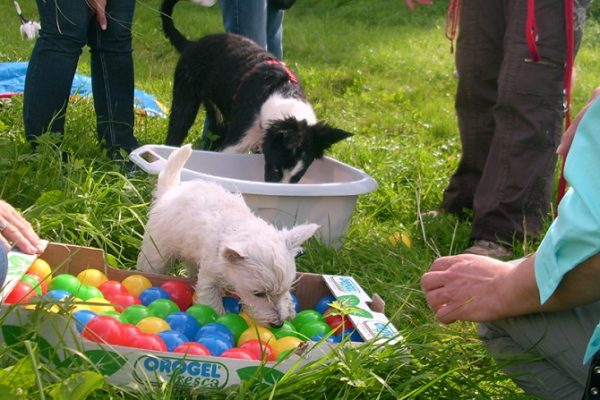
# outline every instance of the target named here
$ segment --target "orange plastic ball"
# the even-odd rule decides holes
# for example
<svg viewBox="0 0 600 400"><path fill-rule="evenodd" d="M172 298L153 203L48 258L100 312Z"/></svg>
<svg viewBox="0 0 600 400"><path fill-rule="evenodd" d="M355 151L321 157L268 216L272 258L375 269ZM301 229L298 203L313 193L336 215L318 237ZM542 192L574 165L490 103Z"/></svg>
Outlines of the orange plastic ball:
<svg viewBox="0 0 600 400"><path fill-rule="evenodd" d="M26 274L36 275L47 283L51 282L52 276L52 271L50 265L44 260L38 257L32 264L28 270Z"/></svg>

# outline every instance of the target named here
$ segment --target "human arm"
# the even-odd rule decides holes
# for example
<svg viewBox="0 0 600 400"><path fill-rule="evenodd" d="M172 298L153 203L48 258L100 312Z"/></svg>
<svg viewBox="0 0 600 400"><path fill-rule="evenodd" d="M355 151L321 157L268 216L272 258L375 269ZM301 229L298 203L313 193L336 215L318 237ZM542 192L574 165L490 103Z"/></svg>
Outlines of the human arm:
<svg viewBox="0 0 600 400"><path fill-rule="evenodd" d="M492 321L537 312L562 310L589 303L600 298L600 253L591 257L568 272L552 295L543 305L540 301L540 296L535 277L535 255L525 258L516 266L486 257L465 254L439 258L434 261L429 271L423 275L421 283L429 305L436 313L436 317L443 323L449 323L459 320L478 322Z"/></svg>
<svg viewBox="0 0 600 400"><path fill-rule="evenodd" d="M430 5L432 4L432 0L404 0L406 1L406 5L412 10L414 10L416 7L416 3L423 5Z"/></svg>
<svg viewBox="0 0 600 400"><path fill-rule="evenodd" d="M43 250L40 239L31 226L31 225L15 208L5 201L0 200L0 229L0 244L8 250L12 243L22 251L29 254L40 254Z"/></svg>
<svg viewBox="0 0 600 400"><path fill-rule="evenodd" d="M102 30L107 30L107 21L105 12L107 0L89 0L88 4L92 11L92 14L94 14L98 23Z"/></svg>
<svg viewBox="0 0 600 400"><path fill-rule="evenodd" d="M562 137L561 142L556 152L565 159L572 143L575 133L580 122L584 115L590 107L593 102L600 96L600 86L593 91L591 96L586 105L582 109L576 116L571 123L568 128L564 133Z"/></svg>

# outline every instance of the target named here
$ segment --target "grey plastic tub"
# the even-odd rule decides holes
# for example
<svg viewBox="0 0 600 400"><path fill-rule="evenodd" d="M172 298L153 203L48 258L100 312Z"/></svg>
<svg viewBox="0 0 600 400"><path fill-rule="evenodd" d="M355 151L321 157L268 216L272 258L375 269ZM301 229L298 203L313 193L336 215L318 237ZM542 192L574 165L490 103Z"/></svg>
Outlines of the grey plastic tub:
<svg viewBox="0 0 600 400"><path fill-rule="evenodd" d="M279 227L291 227L300 223L309 222L318 223L321 227L316 236L329 246L340 247L349 226L358 196L375 190L378 186L375 180L362 171L329 157L315 160L299 183L291 184L264 182L264 165L263 156L258 154L234 154L194 150L181 173L182 180L204 179L218 183L231 192L239 192L255 214ZM131 160L147 173L157 174L164 168L167 158L177 147L159 145L145 145L130 153Z"/></svg>

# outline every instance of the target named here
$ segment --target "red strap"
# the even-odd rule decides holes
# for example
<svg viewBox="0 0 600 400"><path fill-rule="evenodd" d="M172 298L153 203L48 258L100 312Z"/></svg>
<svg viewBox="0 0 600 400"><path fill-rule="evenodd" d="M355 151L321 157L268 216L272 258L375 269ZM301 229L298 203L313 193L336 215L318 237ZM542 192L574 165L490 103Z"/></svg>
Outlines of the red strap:
<svg viewBox="0 0 600 400"><path fill-rule="evenodd" d="M537 46L538 31L537 26L535 15L535 0L528 0L527 7L526 25L525 28L526 32L525 32L527 44L532 60L536 62L540 60L539 54Z"/></svg>
<svg viewBox="0 0 600 400"><path fill-rule="evenodd" d="M566 45L566 55L564 80L565 86L566 108L566 115L565 130L571 125L570 111L572 92L572 78L574 59L575 42L574 27L574 9L573 0L565 0L565 23ZM561 172L558 184L555 214L556 217L558 206L565 193L567 184L564 175L564 168L566 161L566 154L562 161Z"/></svg>
<svg viewBox="0 0 600 400"><path fill-rule="evenodd" d="M459 21L460 0L450 0L447 12L446 18L445 35L449 39L451 43L451 47L450 52L453 53L454 47L454 41L456 37L458 29Z"/></svg>
<svg viewBox="0 0 600 400"><path fill-rule="evenodd" d="M288 77L289 82L296 84L299 83L298 79L294 73L289 69L285 63L279 60L271 59L264 61L254 65L251 69L245 72L241 77L235 92L232 98L235 102L240 88L249 75L253 74L260 66L265 65L274 65L282 67L286 73Z"/></svg>

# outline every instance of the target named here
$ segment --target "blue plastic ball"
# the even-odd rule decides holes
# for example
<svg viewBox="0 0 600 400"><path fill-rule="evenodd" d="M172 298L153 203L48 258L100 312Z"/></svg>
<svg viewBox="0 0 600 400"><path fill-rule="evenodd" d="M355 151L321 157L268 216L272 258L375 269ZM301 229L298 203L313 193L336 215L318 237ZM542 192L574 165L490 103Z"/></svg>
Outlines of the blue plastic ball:
<svg viewBox="0 0 600 400"><path fill-rule="evenodd" d="M345 340L349 340L353 342L365 342L360 334L356 329L351 328L343 331L336 335L339 339L339 341Z"/></svg>
<svg viewBox="0 0 600 400"><path fill-rule="evenodd" d="M189 341L188 337L187 337L182 333L176 330L170 329L172 330L167 330L159 332L158 336L162 339L166 346L168 351L172 351L181 344Z"/></svg>
<svg viewBox="0 0 600 400"><path fill-rule="evenodd" d="M166 299L171 300L171 296L163 289L159 287L150 287L141 292L139 296L139 299L144 306L147 306L154 301L158 299Z"/></svg>
<svg viewBox="0 0 600 400"><path fill-rule="evenodd" d="M334 343L340 343L341 341L340 337L336 335L330 335L332 336L328 336L325 340L325 342ZM312 341L317 342L321 341L326 335L324 335L318 334L320 335L316 335L310 338Z"/></svg>
<svg viewBox="0 0 600 400"><path fill-rule="evenodd" d="M219 356L225 351L233 347L224 337L220 336L209 336L205 337L201 337L196 340L199 343L203 345L210 351L211 355Z"/></svg>
<svg viewBox="0 0 600 400"><path fill-rule="evenodd" d="M238 298L230 296L224 296L223 299L223 303L226 313L239 314L241 311L241 307L242 309L240 302Z"/></svg>
<svg viewBox="0 0 600 400"><path fill-rule="evenodd" d="M295 312L298 313L301 311L301 307L298 299L296 295L292 293L290 293L292 298L293 304L294 302Z"/></svg>
<svg viewBox="0 0 600 400"><path fill-rule="evenodd" d="M97 316L97 315L94 311L82 309L75 312L72 315L75 321L77 330L81 333L82 332L84 327L89 321Z"/></svg>
<svg viewBox="0 0 600 400"><path fill-rule="evenodd" d="M233 333L223 324L215 322L213 323L209 323L201 327L197 332L196 337L196 341L199 341L200 338L207 337L218 337L230 344L230 347L233 347L235 341Z"/></svg>
<svg viewBox="0 0 600 400"><path fill-rule="evenodd" d="M71 295L68 291L60 289L55 289L47 292L43 297L45 299L51 301L59 301L63 300Z"/></svg>
<svg viewBox="0 0 600 400"><path fill-rule="evenodd" d="M326 310L330 307L330 302L331 304L334 300L335 302L335 297L331 295L328 295L318 300L318 301L315 307L315 310L322 314L324 314Z"/></svg>
<svg viewBox="0 0 600 400"><path fill-rule="evenodd" d="M168 315L165 320L170 325L171 329L175 330L180 332L189 338L194 338L197 332L200 328L200 326L196 319L191 315L184 312L175 312Z"/></svg>

